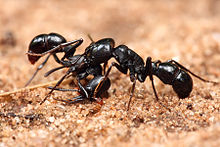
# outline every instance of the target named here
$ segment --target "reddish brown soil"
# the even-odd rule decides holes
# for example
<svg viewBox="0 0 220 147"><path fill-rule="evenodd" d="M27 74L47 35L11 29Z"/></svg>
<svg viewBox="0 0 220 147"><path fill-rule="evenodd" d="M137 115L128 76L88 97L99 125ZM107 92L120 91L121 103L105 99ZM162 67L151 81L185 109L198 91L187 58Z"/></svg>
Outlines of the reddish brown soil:
<svg viewBox="0 0 220 147"><path fill-rule="evenodd" d="M2 146L114 146L220 146L220 86L202 82L194 78L194 88L189 98L179 100L170 86L165 85L155 77L155 83L161 102L169 108L171 112L164 108L154 101L154 96L149 79L144 83L137 83L131 109L128 113L126 109L131 83L128 76L120 73L114 69L110 75L112 85L104 99L104 104L101 108L98 103L90 103L69 105L53 100L53 98L65 98L77 96L72 93L56 92L42 105L38 104L49 91L46 87L38 84L45 84L51 81L58 80L66 71L60 71L44 79L43 74L50 69L59 65L51 59L43 70L36 77L30 85L39 85L31 89L27 88L10 94L6 93L23 88L28 79L29 79L40 62L33 67L28 61L25 53L32 38L38 34L54 32L60 33L69 40L84 38L84 44L78 48L77 53L82 53L90 41L86 34L91 34L94 40L106 37L111 37L115 39L117 45L126 44L145 59L150 56L155 60L159 59L163 61L173 58L204 78L220 82L220 2L216 0L188 0L184 1L174 0L141 1L115 0L107 1L77 0L73 1L69 0L64 1L56 0L39 1L24 0L20 1L10 0L0 0L0 95L0 145ZM66 82L61 87L73 88ZM12 113L22 117L13 117Z"/></svg>

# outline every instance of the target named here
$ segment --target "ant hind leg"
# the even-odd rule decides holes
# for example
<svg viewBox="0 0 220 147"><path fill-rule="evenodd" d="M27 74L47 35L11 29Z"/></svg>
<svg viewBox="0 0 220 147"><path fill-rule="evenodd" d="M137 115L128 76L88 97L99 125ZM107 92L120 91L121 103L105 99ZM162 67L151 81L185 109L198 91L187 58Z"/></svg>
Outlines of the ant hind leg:
<svg viewBox="0 0 220 147"><path fill-rule="evenodd" d="M185 67L176 61L174 60L168 60L167 62L173 63L179 67L180 68L188 72L194 76L195 77L201 80L201 81L215 84L218 84L218 82L216 82L204 79L201 77L195 74Z"/></svg>
<svg viewBox="0 0 220 147"><path fill-rule="evenodd" d="M81 90L75 89L67 89L59 88L55 88L54 90L65 92L69 91L74 92L79 92ZM54 88L51 86L47 87L50 89L52 89Z"/></svg>
<svg viewBox="0 0 220 147"><path fill-rule="evenodd" d="M85 100L85 98L81 95L77 96L76 97L64 100L62 99L55 99L54 97L55 100L64 102L70 104L77 103Z"/></svg>

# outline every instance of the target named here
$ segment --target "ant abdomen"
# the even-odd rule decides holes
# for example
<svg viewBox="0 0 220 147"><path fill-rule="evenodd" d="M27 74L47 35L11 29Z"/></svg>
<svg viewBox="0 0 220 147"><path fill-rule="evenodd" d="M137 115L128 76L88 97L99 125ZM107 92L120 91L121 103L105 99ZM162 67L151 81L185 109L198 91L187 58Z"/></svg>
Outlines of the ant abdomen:
<svg viewBox="0 0 220 147"><path fill-rule="evenodd" d="M172 84L172 86L174 90L177 94L179 98L183 99L189 96L191 92L193 87L193 83L192 79L188 73L183 70L180 69L178 74L175 78Z"/></svg>
<svg viewBox="0 0 220 147"><path fill-rule="evenodd" d="M153 75L155 75L165 84L173 85L172 86L173 88L176 93L177 93L178 97L183 99L184 98L188 97L192 90L192 88L193 84L192 79L189 74L185 71L176 66L176 65L169 62L159 63L158 67L153 61L152 65L153 69Z"/></svg>
<svg viewBox="0 0 220 147"><path fill-rule="evenodd" d="M157 64L159 63L152 62L152 74L156 76L165 84L167 84L172 85L172 84L180 70L178 67L173 64L167 62L161 63L160 62L158 66Z"/></svg>
<svg viewBox="0 0 220 147"><path fill-rule="evenodd" d="M99 85L102 80L103 80L104 76L99 75L95 77L91 80L89 82L86 86L85 88L91 95L91 92L93 96L95 90ZM107 79L103 81L102 85L99 89L96 95L99 96L104 92L108 90L110 88L111 84L110 80L108 77Z"/></svg>
<svg viewBox="0 0 220 147"><path fill-rule="evenodd" d="M28 53L32 53L39 54L43 53L53 48L54 47L66 42L66 39L62 36L59 34L55 33L51 33L49 34L41 34L33 38L29 45ZM28 55L28 60L33 64L34 64L42 57L38 56ZM56 52L58 52L57 50Z"/></svg>

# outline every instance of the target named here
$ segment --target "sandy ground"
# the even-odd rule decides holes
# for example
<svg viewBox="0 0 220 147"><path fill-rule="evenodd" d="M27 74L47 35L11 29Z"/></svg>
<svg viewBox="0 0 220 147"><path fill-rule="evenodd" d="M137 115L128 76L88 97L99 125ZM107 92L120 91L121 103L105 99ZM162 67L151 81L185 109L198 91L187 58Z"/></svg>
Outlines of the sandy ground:
<svg viewBox="0 0 220 147"><path fill-rule="evenodd" d="M54 92L50 98L42 105L38 104L49 91L47 87L47 83L58 79L64 74L65 70L53 74L47 78L43 76L45 72L58 65L52 58L31 83L32 88L28 88L9 94L5 93L23 88L41 61L33 66L28 62L26 54L30 42L34 36L43 33L57 32L65 36L68 41L83 37L84 43L77 49L77 54L81 53L91 43L86 34L91 34L94 40L106 37L111 37L115 39L116 45L125 44L138 53L145 60L149 55L155 60L165 61L172 58L178 61L196 73L207 79L220 82L220 2L216 0L190 0L182 1L178 0L136 1L123 0L99 1L86 0L82 1L78 0L73 1L69 0L64 1L56 0L39 1L25 0L18 1L14 0L0 0L0 94L5 96L0 96L0 146L114 146L213 146L220 146L220 86L202 82L194 77L194 89L188 98L180 100L170 86L165 85L156 78L155 83L158 93L161 102L169 108L171 112L156 103L149 79L142 83L137 83L131 109L128 113L126 110L131 84L129 77L114 69L109 76L112 85L104 99L104 104L101 108L96 102L90 103L69 105L52 99L74 97L75 93ZM75 88L67 82L60 86L67 88ZM37 84L46 84L42 87Z"/></svg>

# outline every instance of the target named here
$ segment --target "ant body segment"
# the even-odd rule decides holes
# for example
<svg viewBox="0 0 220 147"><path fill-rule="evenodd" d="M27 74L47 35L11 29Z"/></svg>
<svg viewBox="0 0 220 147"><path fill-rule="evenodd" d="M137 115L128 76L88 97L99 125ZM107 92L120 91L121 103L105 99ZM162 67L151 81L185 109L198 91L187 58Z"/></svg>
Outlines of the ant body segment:
<svg viewBox="0 0 220 147"><path fill-rule="evenodd" d="M81 95L79 95L73 98L65 100L57 99L56 100L62 101L70 104L72 103L76 103L81 101L88 100L92 101L94 100L101 104L102 104L102 99L99 97L110 88L111 83L108 77L104 82L103 80L104 76L99 75L97 76L96 76L88 82L86 86L84 87L81 85L79 85L79 89L66 89L50 87L47 88L52 89L60 91L68 91L77 92ZM101 81L103 81L103 83L96 95L94 95L94 91Z"/></svg>
<svg viewBox="0 0 220 147"><path fill-rule="evenodd" d="M33 38L29 45L29 48L27 53L28 55L28 60L29 60L31 64L35 64L41 57L47 54L49 54L43 62L39 65L37 69L34 73L33 75L26 84L25 87L29 85L34 78L38 72L38 71L42 69L52 54L56 62L61 64L64 60L64 59L69 57L73 55L75 52L77 47L82 44L83 40L81 39L68 42L66 40L64 37L57 33L51 33L49 34L40 34ZM57 57L56 53L61 53L61 52L65 53L61 60Z"/></svg>

